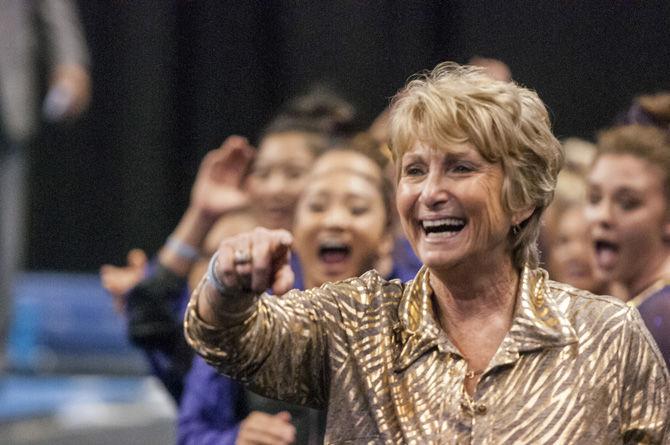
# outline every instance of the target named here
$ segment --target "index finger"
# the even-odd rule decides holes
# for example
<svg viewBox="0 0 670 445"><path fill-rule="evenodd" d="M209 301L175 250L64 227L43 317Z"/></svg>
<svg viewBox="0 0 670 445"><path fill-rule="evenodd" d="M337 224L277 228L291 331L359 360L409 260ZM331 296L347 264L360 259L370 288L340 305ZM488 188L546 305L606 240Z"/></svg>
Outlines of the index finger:
<svg viewBox="0 0 670 445"><path fill-rule="evenodd" d="M252 289L257 292L263 292L273 285L273 279L277 271L284 263L280 259L286 257L292 241L292 236L287 231L277 230L272 231L258 227L253 233L252 254L253 261L252 282Z"/></svg>

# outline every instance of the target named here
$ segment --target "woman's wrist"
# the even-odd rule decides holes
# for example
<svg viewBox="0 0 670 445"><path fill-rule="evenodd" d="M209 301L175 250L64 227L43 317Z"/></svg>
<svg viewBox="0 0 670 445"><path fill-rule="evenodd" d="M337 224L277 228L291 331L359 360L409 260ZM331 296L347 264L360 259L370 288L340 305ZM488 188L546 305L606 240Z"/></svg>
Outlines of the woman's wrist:
<svg viewBox="0 0 670 445"><path fill-rule="evenodd" d="M200 252L203 241L211 228L214 222L196 208L189 207L184 214L178 225L169 237L158 255L159 262L165 267L171 270L176 274L183 277L189 273L193 265L200 257Z"/></svg>
<svg viewBox="0 0 670 445"><path fill-rule="evenodd" d="M195 262L200 258L200 252L198 248L181 240L172 235L167 238L164 247L172 251L176 255L182 259L186 261Z"/></svg>
<svg viewBox="0 0 670 445"><path fill-rule="evenodd" d="M223 284L217 275L216 271L218 256L218 252L211 257L206 274L206 281L207 285L203 289L205 296L206 303L210 313L206 317L218 324L222 319L230 320L235 319L246 318L258 296L254 293L235 288L230 288Z"/></svg>
<svg viewBox="0 0 670 445"><path fill-rule="evenodd" d="M216 274L216 269L218 262L219 253L217 250L212 256L209 262L206 276L208 281L221 296L224 296L228 294L229 290L221 281Z"/></svg>

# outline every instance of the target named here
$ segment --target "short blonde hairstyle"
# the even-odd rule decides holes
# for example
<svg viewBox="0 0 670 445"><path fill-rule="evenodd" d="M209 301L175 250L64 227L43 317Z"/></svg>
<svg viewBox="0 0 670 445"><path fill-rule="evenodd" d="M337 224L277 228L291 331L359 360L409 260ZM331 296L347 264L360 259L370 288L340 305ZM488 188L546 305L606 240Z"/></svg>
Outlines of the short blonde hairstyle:
<svg viewBox="0 0 670 445"><path fill-rule="evenodd" d="M666 200L670 203L670 133L654 126L632 124L611 128L598 133L596 159L605 154L631 155L646 161L652 165L658 166L664 174L663 183Z"/></svg>
<svg viewBox="0 0 670 445"><path fill-rule="evenodd" d="M510 213L534 207L532 215L510 231L509 239L513 262L518 268L526 264L536 268L540 262L537 244L542 213L552 200L557 176L564 162L562 146L552 133L547 109L536 93L513 82L495 81L483 69L449 62L444 62L431 71L414 76L392 100L389 127L390 144L399 174L401 157L418 141L438 147L458 143L472 143L489 163L501 163L505 175L501 199L503 207Z"/></svg>

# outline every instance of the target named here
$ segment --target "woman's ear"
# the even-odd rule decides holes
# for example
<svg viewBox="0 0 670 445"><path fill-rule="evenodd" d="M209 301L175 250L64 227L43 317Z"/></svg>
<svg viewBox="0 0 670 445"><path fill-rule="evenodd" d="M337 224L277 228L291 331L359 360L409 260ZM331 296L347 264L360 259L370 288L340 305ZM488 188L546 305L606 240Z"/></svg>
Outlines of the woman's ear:
<svg viewBox="0 0 670 445"><path fill-rule="evenodd" d="M537 207L533 206L516 212L512 215L512 226L516 226L522 223L528 219L532 215L536 208Z"/></svg>

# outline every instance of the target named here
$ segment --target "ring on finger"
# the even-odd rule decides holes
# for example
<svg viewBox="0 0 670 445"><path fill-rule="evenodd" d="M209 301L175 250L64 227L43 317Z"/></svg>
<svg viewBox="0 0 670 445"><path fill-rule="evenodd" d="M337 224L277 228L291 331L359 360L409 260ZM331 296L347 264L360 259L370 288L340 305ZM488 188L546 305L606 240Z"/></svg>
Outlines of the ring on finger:
<svg viewBox="0 0 670 445"><path fill-rule="evenodd" d="M233 258L233 262L235 265L239 265L251 263L251 255L249 251L247 250L236 249L234 252Z"/></svg>

